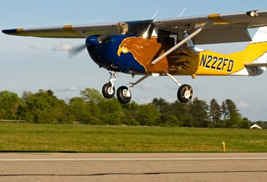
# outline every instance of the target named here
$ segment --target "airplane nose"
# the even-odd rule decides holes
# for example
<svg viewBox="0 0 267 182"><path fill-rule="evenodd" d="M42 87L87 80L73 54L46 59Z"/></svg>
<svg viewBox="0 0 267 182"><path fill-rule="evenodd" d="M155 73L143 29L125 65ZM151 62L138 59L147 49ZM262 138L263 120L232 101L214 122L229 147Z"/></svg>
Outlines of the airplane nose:
<svg viewBox="0 0 267 182"><path fill-rule="evenodd" d="M92 35L94 36L91 36L87 37L86 41L86 45L89 46L96 46L100 44L98 38L99 37Z"/></svg>

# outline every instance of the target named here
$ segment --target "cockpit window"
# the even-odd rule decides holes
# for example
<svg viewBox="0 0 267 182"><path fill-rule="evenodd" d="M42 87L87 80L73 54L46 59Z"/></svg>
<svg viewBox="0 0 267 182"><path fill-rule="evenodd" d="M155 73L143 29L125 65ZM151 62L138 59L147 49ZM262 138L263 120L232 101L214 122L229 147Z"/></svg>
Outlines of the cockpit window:
<svg viewBox="0 0 267 182"><path fill-rule="evenodd" d="M160 29L158 31L158 41L162 43L171 44L169 45L174 45L176 44L178 35L175 33L168 31Z"/></svg>

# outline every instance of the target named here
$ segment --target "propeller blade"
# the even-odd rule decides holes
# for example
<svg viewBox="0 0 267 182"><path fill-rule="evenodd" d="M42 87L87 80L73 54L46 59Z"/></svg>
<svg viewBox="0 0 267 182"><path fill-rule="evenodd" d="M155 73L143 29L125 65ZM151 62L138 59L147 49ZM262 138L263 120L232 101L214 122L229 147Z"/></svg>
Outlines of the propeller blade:
<svg viewBox="0 0 267 182"><path fill-rule="evenodd" d="M75 56L85 49L90 45L90 42L87 46L87 44L79 45L81 46L72 47L72 48L68 50L69 57L71 58ZM94 41L92 42L98 44L103 42L109 38L109 35L101 35L97 37L96 40L92 39Z"/></svg>
<svg viewBox="0 0 267 182"><path fill-rule="evenodd" d="M71 58L78 54L82 51L88 46L84 44L79 46L69 49L71 50L68 50L69 57Z"/></svg>

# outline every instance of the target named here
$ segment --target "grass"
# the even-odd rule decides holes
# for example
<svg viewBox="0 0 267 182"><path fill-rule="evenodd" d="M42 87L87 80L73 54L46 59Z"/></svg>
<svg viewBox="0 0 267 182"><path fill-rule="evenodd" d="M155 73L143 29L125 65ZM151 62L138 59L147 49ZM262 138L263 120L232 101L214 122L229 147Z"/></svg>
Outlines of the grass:
<svg viewBox="0 0 267 182"><path fill-rule="evenodd" d="M0 151L22 151L34 152L38 151L55 152L222 152L222 141L226 143L227 152L267 152L267 130L228 129L212 129L186 128L138 127L116 126L98 126L76 125L64 125L18 124L4 124L0 123Z"/></svg>

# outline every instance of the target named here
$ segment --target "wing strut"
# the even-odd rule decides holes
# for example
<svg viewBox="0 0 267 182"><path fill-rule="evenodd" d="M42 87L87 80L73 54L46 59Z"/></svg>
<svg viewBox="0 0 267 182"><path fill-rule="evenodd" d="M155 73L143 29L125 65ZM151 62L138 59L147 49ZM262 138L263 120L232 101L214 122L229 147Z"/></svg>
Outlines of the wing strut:
<svg viewBox="0 0 267 182"><path fill-rule="evenodd" d="M173 52L173 51L177 49L189 40L191 39L200 33L207 25L207 23L203 26L202 26L199 28L194 32L187 37L171 48L166 52L151 62L151 64L155 64L168 55Z"/></svg>
<svg viewBox="0 0 267 182"><path fill-rule="evenodd" d="M89 36L83 31L79 31L79 33L83 36L85 37L83 38L87 38Z"/></svg>

